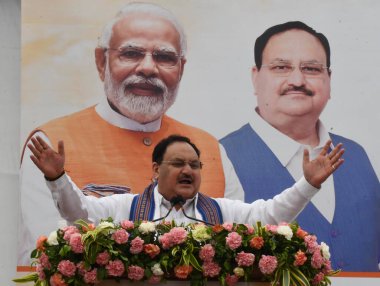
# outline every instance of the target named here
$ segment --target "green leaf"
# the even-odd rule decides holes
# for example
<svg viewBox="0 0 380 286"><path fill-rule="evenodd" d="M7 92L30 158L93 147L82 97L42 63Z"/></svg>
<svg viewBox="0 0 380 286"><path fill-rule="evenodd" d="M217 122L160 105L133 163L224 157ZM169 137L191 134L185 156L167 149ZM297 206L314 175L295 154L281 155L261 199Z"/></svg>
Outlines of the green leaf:
<svg viewBox="0 0 380 286"><path fill-rule="evenodd" d="M295 280L302 284L299 285L310 286L310 284L308 280L302 272L297 268L293 268L290 270L290 274L293 279L292 278L293 282Z"/></svg>
<svg viewBox="0 0 380 286"><path fill-rule="evenodd" d="M24 283L33 281L36 282L39 278L38 274L36 273L33 273L29 274L23 277L14 279L11 281L18 283Z"/></svg>
<svg viewBox="0 0 380 286"><path fill-rule="evenodd" d="M290 286L290 276L289 269L283 269L282 272L282 282L281 286Z"/></svg>
<svg viewBox="0 0 380 286"><path fill-rule="evenodd" d="M202 272L202 268L201 266L194 255L192 254L190 254L190 263L196 270L197 268L197 270Z"/></svg>

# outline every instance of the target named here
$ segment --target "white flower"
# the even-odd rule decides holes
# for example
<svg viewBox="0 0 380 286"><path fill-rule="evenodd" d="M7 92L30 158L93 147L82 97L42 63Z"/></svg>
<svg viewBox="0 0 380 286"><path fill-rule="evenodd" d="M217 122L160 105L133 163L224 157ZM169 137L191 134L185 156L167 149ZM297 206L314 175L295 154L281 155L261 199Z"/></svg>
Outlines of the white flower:
<svg viewBox="0 0 380 286"><path fill-rule="evenodd" d="M113 228L115 227L114 223L106 221L102 221L101 224L100 222L97 228L102 229L109 228Z"/></svg>
<svg viewBox="0 0 380 286"><path fill-rule="evenodd" d="M161 268L159 263L155 263L153 267L151 267L151 269L154 275L158 276L162 276L164 273Z"/></svg>
<svg viewBox="0 0 380 286"><path fill-rule="evenodd" d="M287 240L291 240L291 239L293 235L292 229L289 226L285 225L280 225L279 227L278 225L277 232L279 234L284 235Z"/></svg>
<svg viewBox="0 0 380 286"><path fill-rule="evenodd" d="M331 256L329 251L329 247L326 243L322 242L321 243L321 248L322 254L325 259L330 259Z"/></svg>
<svg viewBox="0 0 380 286"><path fill-rule="evenodd" d="M50 245L57 245L59 244L57 238L57 231L54 231L50 233L48 239L47 238L47 243Z"/></svg>
<svg viewBox="0 0 380 286"><path fill-rule="evenodd" d="M141 223L138 229L141 233L146 234L150 232L154 232L155 230L155 224L152 222L145 222Z"/></svg>
<svg viewBox="0 0 380 286"><path fill-rule="evenodd" d="M239 277L243 277L245 275L244 270L244 269L240 267L237 267L233 269L234 274Z"/></svg>
<svg viewBox="0 0 380 286"><path fill-rule="evenodd" d="M202 224L197 224L193 230L191 230L193 238L197 241L200 242L200 241L204 241L211 238L211 236L207 231L207 226L206 226Z"/></svg>

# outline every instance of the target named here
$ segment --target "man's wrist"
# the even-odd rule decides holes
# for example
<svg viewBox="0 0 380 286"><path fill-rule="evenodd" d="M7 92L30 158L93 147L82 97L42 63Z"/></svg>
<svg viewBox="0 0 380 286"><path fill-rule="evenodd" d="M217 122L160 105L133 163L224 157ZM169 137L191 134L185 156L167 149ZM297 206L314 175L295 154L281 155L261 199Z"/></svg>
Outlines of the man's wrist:
<svg viewBox="0 0 380 286"><path fill-rule="evenodd" d="M65 170L63 170L58 176L51 178L53 177L49 177L45 176L43 177L48 181L53 181L57 180L65 174Z"/></svg>

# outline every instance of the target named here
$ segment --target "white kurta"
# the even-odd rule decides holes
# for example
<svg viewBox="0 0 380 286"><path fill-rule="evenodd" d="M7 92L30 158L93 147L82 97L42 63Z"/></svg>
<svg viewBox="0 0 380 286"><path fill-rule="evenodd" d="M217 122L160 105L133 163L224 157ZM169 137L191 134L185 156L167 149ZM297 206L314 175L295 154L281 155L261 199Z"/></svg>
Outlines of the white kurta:
<svg viewBox="0 0 380 286"><path fill-rule="evenodd" d="M319 190L312 186L303 178L302 178L292 186L270 200L258 200L250 204L245 203L241 201L222 198L215 198L216 202L219 204L223 218L225 222L231 222L253 224L260 220L263 224L278 224L281 222L292 222L296 217L304 208L313 196ZM129 218L131 204L135 194L122 194L105 197L99 199L89 196L85 196L79 188L72 181L69 176L65 174L55 181L47 181L47 185L51 191L60 213L65 219L71 223L80 218L98 224L101 218L113 217L116 223ZM170 204L165 203L166 200L161 196L156 185L154 192L155 207L154 220L163 216L168 212ZM194 199L189 200L185 205L187 215L202 219L200 214L195 207L199 196L197 194ZM179 223L188 223L192 221L175 211L166 219L179 218Z"/></svg>

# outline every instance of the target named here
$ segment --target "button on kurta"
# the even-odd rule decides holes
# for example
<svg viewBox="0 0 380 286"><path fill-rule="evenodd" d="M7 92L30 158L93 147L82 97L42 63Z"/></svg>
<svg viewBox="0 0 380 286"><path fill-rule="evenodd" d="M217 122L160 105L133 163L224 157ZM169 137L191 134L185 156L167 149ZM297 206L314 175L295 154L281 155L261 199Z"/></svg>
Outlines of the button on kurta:
<svg viewBox="0 0 380 286"><path fill-rule="evenodd" d="M147 146L150 146L152 143L152 139L148 137L144 137L146 138L143 138L143 144Z"/></svg>

